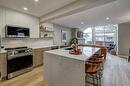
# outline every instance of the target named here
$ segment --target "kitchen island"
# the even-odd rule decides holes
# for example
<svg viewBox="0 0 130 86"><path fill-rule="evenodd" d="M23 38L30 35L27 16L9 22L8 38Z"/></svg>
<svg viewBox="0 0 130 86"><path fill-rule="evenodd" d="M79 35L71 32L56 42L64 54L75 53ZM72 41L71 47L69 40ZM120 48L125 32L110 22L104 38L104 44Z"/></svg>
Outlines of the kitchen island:
<svg viewBox="0 0 130 86"><path fill-rule="evenodd" d="M48 82L50 86L85 86L85 64L88 59L94 54L100 50L100 48L92 47L80 47L82 52L83 53L79 55L75 55L69 54L69 50L65 50L64 48L60 49L53 50L47 51L44 53L44 79Z"/></svg>

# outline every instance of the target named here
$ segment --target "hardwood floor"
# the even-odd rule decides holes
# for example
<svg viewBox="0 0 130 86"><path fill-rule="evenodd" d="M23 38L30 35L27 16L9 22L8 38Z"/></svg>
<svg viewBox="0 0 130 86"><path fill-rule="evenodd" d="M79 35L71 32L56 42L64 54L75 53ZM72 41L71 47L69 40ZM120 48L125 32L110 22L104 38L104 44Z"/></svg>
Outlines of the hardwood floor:
<svg viewBox="0 0 130 86"><path fill-rule="evenodd" d="M103 76L103 80L101 81L103 81L102 86L130 86L130 63L129 63L124 59L120 58L116 56L111 56L113 55L108 54L105 64L104 72ZM44 81L43 76L43 67L39 67L30 72L24 74L12 79L8 80L5 81L0 84L0 86L48 86L48 84Z"/></svg>
<svg viewBox="0 0 130 86"><path fill-rule="evenodd" d="M43 67L39 67L37 68L32 71L21 75L12 79L8 80L2 82L0 86L49 86L47 84L43 79Z"/></svg>
<svg viewBox="0 0 130 86"><path fill-rule="evenodd" d="M105 66L103 76L103 86L130 86L130 63L126 61L128 60L121 58L119 58L119 57L108 54L107 59L105 63Z"/></svg>

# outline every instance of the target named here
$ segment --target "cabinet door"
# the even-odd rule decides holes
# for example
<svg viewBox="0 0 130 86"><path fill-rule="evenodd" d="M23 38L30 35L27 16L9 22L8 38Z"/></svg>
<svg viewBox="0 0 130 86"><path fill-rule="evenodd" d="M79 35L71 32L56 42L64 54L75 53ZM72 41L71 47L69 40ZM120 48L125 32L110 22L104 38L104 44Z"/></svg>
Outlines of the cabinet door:
<svg viewBox="0 0 130 86"><path fill-rule="evenodd" d="M39 33L40 35L39 31L39 27L38 24L36 25L31 25L30 28L30 38L39 38Z"/></svg>
<svg viewBox="0 0 130 86"><path fill-rule="evenodd" d="M42 56L44 56L44 52L52 49L50 48L41 48L37 49L33 49L33 67L36 67L40 65L44 64L43 61L44 57Z"/></svg>
<svg viewBox="0 0 130 86"><path fill-rule="evenodd" d="M38 58L39 65L42 65L43 63L43 53L42 49L39 49L39 60Z"/></svg>
<svg viewBox="0 0 130 86"><path fill-rule="evenodd" d="M2 78L5 78L7 75L7 66L6 53L0 53L0 70Z"/></svg>
<svg viewBox="0 0 130 86"><path fill-rule="evenodd" d="M43 64L43 59L42 50L40 49L34 49L33 52L33 66L35 67Z"/></svg>
<svg viewBox="0 0 130 86"><path fill-rule="evenodd" d="M0 34L3 38L5 35L5 9L4 8L0 8Z"/></svg>

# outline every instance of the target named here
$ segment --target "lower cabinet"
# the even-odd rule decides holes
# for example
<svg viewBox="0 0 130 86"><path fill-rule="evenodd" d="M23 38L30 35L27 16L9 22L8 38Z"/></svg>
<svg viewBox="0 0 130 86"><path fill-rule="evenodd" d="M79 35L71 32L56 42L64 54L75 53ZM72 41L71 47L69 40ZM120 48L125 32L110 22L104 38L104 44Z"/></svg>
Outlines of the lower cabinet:
<svg viewBox="0 0 130 86"><path fill-rule="evenodd" d="M36 67L44 64L43 62L44 56L43 58L44 54L44 50L45 51L51 50L51 48L36 48L38 49L33 49L33 67Z"/></svg>
<svg viewBox="0 0 130 86"><path fill-rule="evenodd" d="M0 75L1 75L0 79L3 78L1 79L5 79L7 75L7 60L6 59L7 53L0 53Z"/></svg>

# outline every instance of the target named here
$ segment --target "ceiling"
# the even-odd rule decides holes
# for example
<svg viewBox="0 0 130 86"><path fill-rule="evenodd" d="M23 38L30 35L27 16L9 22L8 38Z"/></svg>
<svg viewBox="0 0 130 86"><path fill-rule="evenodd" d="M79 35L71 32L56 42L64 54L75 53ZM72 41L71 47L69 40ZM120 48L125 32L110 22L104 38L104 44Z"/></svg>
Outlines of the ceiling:
<svg viewBox="0 0 130 86"><path fill-rule="evenodd" d="M41 21L48 20L49 20L49 22L57 24L68 27L75 28L86 28L86 27L99 25L110 24L110 23L115 24L119 23L126 22L130 21L130 0L115 0L117 1L111 0L39 0L39 2L34 2L34 0L0 0L0 6L6 7L18 11L33 15L34 16L40 17L43 20ZM23 10L24 6L28 8L28 11ZM106 20L106 16L110 18L110 20ZM81 24L81 22L84 22L84 24ZM99 2L101 3L98 3Z"/></svg>
<svg viewBox="0 0 130 86"><path fill-rule="evenodd" d="M39 2L34 2L34 0L0 0L0 5L4 7L10 8L18 11L26 13L39 17L44 15L50 12L60 8L75 1L76 0L39 0ZM28 11L23 10L24 7L27 7L28 9Z"/></svg>
<svg viewBox="0 0 130 86"><path fill-rule="evenodd" d="M66 16L61 18L55 19L51 21L52 23L59 24L63 26L71 27L76 28L85 28L91 26L101 25L108 24L116 24L130 21L130 0L118 0L113 2L112 2L104 5L93 8L77 13L76 13L72 15ZM111 20L106 20L106 17L109 17L110 19ZM81 22L84 22L84 24L81 24Z"/></svg>
<svg viewBox="0 0 130 86"><path fill-rule="evenodd" d="M116 0L78 0L74 1L74 2L67 5L56 10L54 10L54 11L40 17L40 21L41 23L44 22L51 20L60 18L61 17L67 16L81 12L85 10L87 10L101 5L115 1Z"/></svg>

